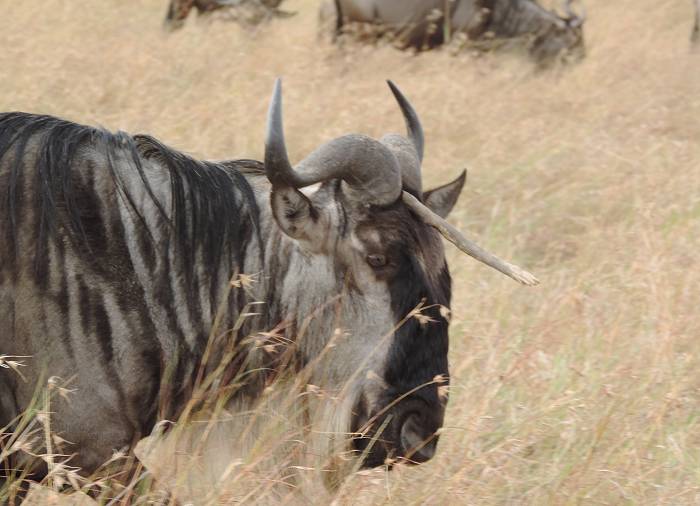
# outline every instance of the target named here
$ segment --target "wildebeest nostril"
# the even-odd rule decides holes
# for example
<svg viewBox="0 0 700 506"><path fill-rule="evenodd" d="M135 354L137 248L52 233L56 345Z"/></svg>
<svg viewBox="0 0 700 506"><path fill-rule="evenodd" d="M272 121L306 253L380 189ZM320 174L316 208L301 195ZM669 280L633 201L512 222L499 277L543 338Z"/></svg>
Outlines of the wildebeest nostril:
<svg viewBox="0 0 700 506"><path fill-rule="evenodd" d="M400 431L400 440L403 457L410 461L421 463L430 459L434 456L436 449L436 436L433 430L427 429L421 416L417 414L410 414L404 421Z"/></svg>

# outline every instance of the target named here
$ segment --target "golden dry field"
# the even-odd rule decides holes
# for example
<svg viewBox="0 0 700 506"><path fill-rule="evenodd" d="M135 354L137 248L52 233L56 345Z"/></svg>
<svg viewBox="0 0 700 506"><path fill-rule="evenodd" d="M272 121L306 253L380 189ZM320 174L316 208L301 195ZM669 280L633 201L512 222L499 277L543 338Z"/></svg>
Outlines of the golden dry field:
<svg viewBox="0 0 700 506"><path fill-rule="evenodd" d="M691 51L689 40L693 9L691 0L587 0L586 59L569 68L537 73L531 61L514 54L452 55L446 50L413 55L387 47L335 47L317 40L317 1L290 0L283 6L299 14L249 31L233 23L189 19L183 30L168 35L161 29L166 0L28 1L0 0L0 109L54 114L79 122L155 136L174 147L206 159L262 157L266 111L275 76L284 76L285 126L291 159L298 160L327 139L352 131L378 136L388 131L403 131L403 119L384 81L394 79L419 111L427 137L424 177L428 187L447 182L467 167L470 180L450 220L491 250L533 271L543 283L535 288L523 287L447 247L454 283L450 355L452 385L447 417L435 459L421 466L365 473L347 482L334 504L509 505L519 504L700 505L700 52ZM328 503L329 497L321 493L309 502Z"/></svg>

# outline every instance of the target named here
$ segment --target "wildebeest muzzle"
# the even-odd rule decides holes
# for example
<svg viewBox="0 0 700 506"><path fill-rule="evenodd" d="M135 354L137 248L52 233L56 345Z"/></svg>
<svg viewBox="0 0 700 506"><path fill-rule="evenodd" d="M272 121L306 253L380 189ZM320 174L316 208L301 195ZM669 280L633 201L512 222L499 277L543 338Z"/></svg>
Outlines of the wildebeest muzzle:
<svg viewBox="0 0 700 506"><path fill-rule="evenodd" d="M437 401L437 395L434 400L427 398L432 396L412 395L397 402L390 402L386 407L370 415L367 410L365 401L359 403L355 418L356 436L353 440L354 450L360 454L365 468L387 465L391 468L396 463L420 464L429 460L435 455L440 430L444 419L444 406Z"/></svg>

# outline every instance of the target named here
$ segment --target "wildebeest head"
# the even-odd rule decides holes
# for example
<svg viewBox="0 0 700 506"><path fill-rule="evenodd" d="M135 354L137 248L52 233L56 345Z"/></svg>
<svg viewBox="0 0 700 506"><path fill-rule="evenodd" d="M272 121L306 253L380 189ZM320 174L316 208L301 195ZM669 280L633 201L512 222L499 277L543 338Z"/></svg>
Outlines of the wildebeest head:
<svg viewBox="0 0 700 506"><path fill-rule="evenodd" d="M420 462L430 459L435 451L438 430L442 425L447 398L448 370L448 308L450 304L451 283L440 234L467 253L523 283L538 283L532 275L499 259L470 242L444 219L454 206L465 181L465 172L452 182L431 191L422 192L421 169L424 142L422 129L415 111L398 89L389 83L405 117L409 135L388 134L378 140L362 135L346 135L322 145L293 168L288 160L282 127L281 86L278 80L269 111L265 158L266 175L272 185L269 203L277 225L288 238L277 253L289 259L280 297L284 314L298 324L297 348L304 366L314 365L310 381L331 395L317 414L327 433L353 433L353 451L361 452L364 466L382 465L388 457ZM344 438L329 438L332 453L336 453Z"/></svg>
<svg viewBox="0 0 700 506"><path fill-rule="evenodd" d="M537 33L530 47L530 52L534 59L542 65L547 66L559 58L563 58L568 61L580 61L585 55L585 48L583 30L583 25L585 21L585 13L576 14L571 7L572 0L567 0L564 4L566 15L558 19L554 24L548 25L545 30Z"/></svg>

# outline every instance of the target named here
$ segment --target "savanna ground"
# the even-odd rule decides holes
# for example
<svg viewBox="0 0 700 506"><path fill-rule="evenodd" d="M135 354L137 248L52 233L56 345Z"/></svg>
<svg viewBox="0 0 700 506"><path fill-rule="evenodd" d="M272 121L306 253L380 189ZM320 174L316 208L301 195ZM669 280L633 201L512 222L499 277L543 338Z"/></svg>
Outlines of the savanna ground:
<svg viewBox="0 0 700 506"><path fill-rule="evenodd" d="M403 129L403 120L383 80L389 77L399 84L419 112L428 138L424 174L427 187L446 182L468 167L469 182L451 220L492 250L532 270L543 282L538 288L524 288L447 247L454 283L450 357L452 384L447 419L436 457L426 465L387 473L379 470L349 481L336 504L700 504L700 272L698 258L700 227L700 55L689 51L692 5L689 0L587 0L586 60L568 69L537 73L530 62L514 54L452 56L446 50L414 56L386 47L352 47L342 50L316 41L316 1L289 0L287 7L300 13L250 33L224 21L208 24L191 19L182 31L167 35L160 29L166 0L2 2L0 8L0 109L48 113L112 129L151 133L171 145L203 158L262 157L266 109L274 77L284 76L286 135L291 157L298 160L326 139L352 131L376 135Z"/></svg>

